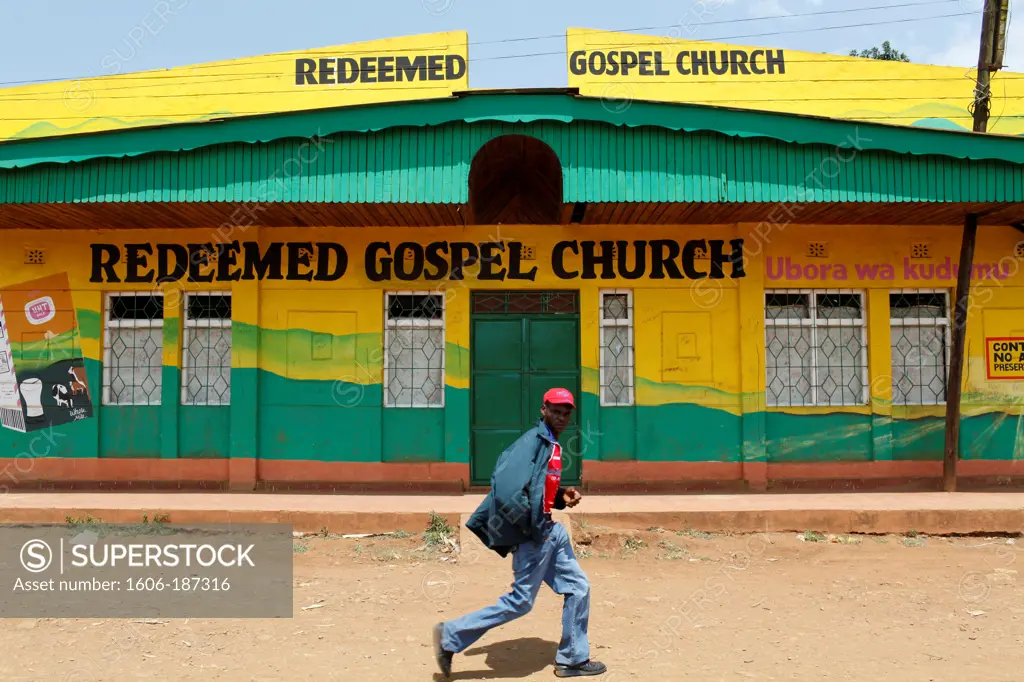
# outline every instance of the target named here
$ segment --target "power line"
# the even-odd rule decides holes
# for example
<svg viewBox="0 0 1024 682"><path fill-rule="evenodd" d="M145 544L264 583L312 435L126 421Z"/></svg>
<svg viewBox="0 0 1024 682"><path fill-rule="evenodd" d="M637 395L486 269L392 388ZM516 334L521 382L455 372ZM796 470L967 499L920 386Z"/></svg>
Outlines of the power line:
<svg viewBox="0 0 1024 682"><path fill-rule="evenodd" d="M143 73L103 76L98 78L115 79L119 82L128 81L155 81L164 80L178 82L187 79L200 79L209 78L213 79L232 78L238 74L200 73L164 74L148 74ZM821 53L821 58L811 59L786 59L786 64L812 64L841 63L841 60L852 58L852 56ZM259 76L276 77L283 75L291 75L291 71L282 71L255 71L245 73L246 78ZM87 79L70 79L57 81L39 81L38 84L46 84L63 85L69 83L77 83ZM618 43L606 45L610 47L626 47L642 43ZM960 68L931 64L911 64L917 66L945 68ZM481 61L489 59L504 58L508 56L500 56L489 58L470 58L470 61ZM948 77L930 77L923 80L960 79ZM552 52L548 53L537 53L546 55L557 54L566 54L563 52ZM120 86L112 86L104 89L118 89ZM885 63L880 60L870 60L874 63ZM962 67L969 71L976 67ZM918 78L910 78L905 80L922 80ZM692 41L692 44L699 44L701 41ZM764 48L784 50L788 48ZM355 72L360 73L358 67ZM129 87L142 87L140 86L125 86Z"/></svg>
<svg viewBox="0 0 1024 682"><path fill-rule="evenodd" d="M958 3L962 0L927 0L922 2L916 2L867 7L852 8L837 10L824 10L820 11L758 17L752 17L713 21L700 21L699 24L703 26L743 23L757 21L789 19L877 10L888 10L911 7L915 7L954 3ZM540 36L536 36L473 42L467 43L471 45L495 44L552 39L563 39L567 36L563 33ZM644 31L670 29L677 28L685 24L681 21L673 24L616 29L608 29L607 32L627 33L637 31ZM670 38L674 40L684 40L681 38Z"/></svg>
<svg viewBox="0 0 1024 682"><path fill-rule="evenodd" d="M957 14L894 20L789 31L779 31L755 35L773 35L880 25L913 21L919 21L956 16L965 16L973 13L957 13ZM805 79L809 82L875 82L916 80L920 81L943 80L962 80L958 78L941 79L937 78L903 79L882 78L878 79ZM725 99L704 102L710 104L718 102L772 102L776 101L797 102L808 102L833 100L837 98L795 98L782 100L774 99ZM888 97L884 98L839 98L844 101L883 101L893 99L929 101L951 99L955 100L964 99L960 97ZM146 114L122 115L121 118L145 119L150 118L173 118L210 116L209 112L170 115L164 114ZM291 93L295 90L254 93L250 91L208 93L212 95L269 95ZM565 55L564 51L549 53L540 53L521 55L506 55L498 57L484 58L475 61L554 55ZM146 98L200 97L196 94L188 95L170 94L168 95L150 95ZM920 118L920 116L886 116L882 117L861 117L867 119L877 118L881 120L899 118ZM43 98L9 98L0 101L47 101ZM217 82L244 81L252 81L250 76L232 79L224 78ZM106 88L99 93L117 89L131 89L135 87L154 87L150 86L130 86ZM234 116L262 114L267 112L231 112ZM132 96L107 95L108 99L137 99ZM72 120L82 118L79 116L56 117L52 120ZM402 90L407 88L376 88L371 91ZM38 120L34 118L9 118L6 120L19 121ZM728 40L745 37L754 37L749 35L715 39ZM803 60L810 62L826 62L831 60ZM721 81L690 81L694 83L703 82L708 83ZM1021 99L1021 97L1005 97L1001 99ZM628 43L629 46L646 43ZM273 74L274 78L282 74ZM930 3L912 3L916 4L932 4ZM64 95L69 92L65 88ZM792 83L793 81L778 81ZM964 80L971 80L965 76Z"/></svg>
<svg viewBox="0 0 1024 682"><path fill-rule="evenodd" d="M750 104L770 103L849 102L853 103L860 102L916 101L921 102L971 100L971 94L959 96L915 97L822 97L749 99L745 98L727 98L686 102L684 103L705 106L726 105L741 103ZM119 119L171 119L184 118L193 121L200 118L222 118L217 114L205 111L195 112L132 114L118 115ZM857 120L888 119L919 119L929 117L924 115L886 115L875 117L856 117ZM236 111L231 113L231 117L290 113L289 110L275 112L255 111ZM46 119L51 121L68 120L81 120L81 115L56 116ZM992 98L997 101L1024 100L1024 95L1010 96L1005 95ZM633 101L632 97L606 97L593 99L605 99L615 101ZM10 121L38 121L37 117L14 118L3 119ZM965 108L963 116L953 115L946 118L972 118ZM670 104L673 102L654 100L639 100L645 103L663 103ZM1023 114L1005 116L1005 118L1024 118ZM225 94L251 94L245 92ZM302 109L298 111L309 111Z"/></svg>
<svg viewBox="0 0 1024 682"><path fill-rule="evenodd" d="M865 11L882 10L889 10L902 8L946 4L953 2L959 3L961 0L929 0L922 2L917 2L868 7L852 8L837 10L824 10L815 12L799 13L761 17L743 18L714 21L701 21L700 24L705 26L727 24L733 24L767 20L799 18ZM658 30L675 28L680 27L680 22L676 24L625 29L615 29L609 32L624 32ZM548 36L551 38L564 37L564 34L560 36ZM526 38L530 40L534 38Z"/></svg>
<svg viewBox="0 0 1024 682"><path fill-rule="evenodd" d="M791 30L711 38L707 41L715 42L756 37L763 37L790 34L875 26L965 16L976 14L978 12L965 12L959 13L875 22ZM477 59L476 61L485 61L543 56L561 55L565 52L549 52L491 57ZM604 45L601 47L629 47L660 44L665 39L650 41L640 41L610 45Z"/></svg>
<svg viewBox="0 0 1024 682"><path fill-rule="evenodd" d="M919 81L974 81L966 74L961 77L883 78L869 79L844 78L794 79L783 81L760 81L758 85L804 82L817 83L887 82L892 81L906 82ZM179 76L140 76L131 78L141 80L147 79L179 81L180 78L209 77L217 78L216 84L235 82L250 82L258 77L276 79L289 74L282 72L272 72L241 75L199 74ZM52 101L66 97L73 86L65 82L63 90L49 90L40 92L30 97L4 97L0 92L0 103L22 101ZM123 97L104 93L155 87L166 87L168 83L147 83L142 85L107 86L95 91L87 90L83 91L110 99L135 99L134 95ZM215 96L228 94L243 95L248 94L259 95L294 94L294 89L265 92L227 92L160 95L146 95L147 98L190 97ZM557 55L565 55L564 51L526 55L508 55L497 57L472 59L469 61L481 61L521 57ZM821 59L801 60L790 60L786 63L830 63L836 61L836 56L825 56ZM929 17L851 25L858 26L924 20L941 17ZM687 80L686 84L719 83L715 80ZM377 87L373 91L408 90L403 87ZM811 31L848 28L852 26L838 26L804 30ZM1007 79L1012 80L1024 78L1023 76L1003 76ZM202 85L196 82L184 83L178 85ZM51 98L42 97L38 95L57 95ZM427 87L422 89L447 89L442 87L433 88ZM649 84L660 81L644 80ZM620 45L605 45L605 47L615 47Z"/></svg>
<svg viewBox="0 0 1024 682"><path fill-rule="evenodd" d="M172 76L119 78L118 80L136 80L147 81L152 80L171 81L180 86L204 85L201 81L180 82L184 79L199 78L214 78L216 83L251 81L257 79L274 79L293 76L290 71L278 71L274 72L253 72L242 75L232 74L184 74L180 76ZM964 76L903 77L897 78L826 78L788 79L784 81L759 81L758 86L773 84L808 82L881 82L952 81L973 80L967 73L972 69L966 69ZM144 83L136 85L110 85L95 89L84 85L90 92L101 93L145 88L168 87L169 83ZM836 58L803 60L787 59L785 64L824 64L837 63ZM65 93L75 84L81 85L81 81L67 81L54 83L66 86L61 90L39 91L39 95ZM30 97L14 97L4 96L0 91L0 102L9 101L36 101L45 99L34 95ZM687 84L721 83L720 80L694 80L686 80ZM1024 78L1024 75L1004 75L1000 78L1011 80ZM195 96L218 93L202 93L182 96ZM644 78L645 82L659 82L654 79ZM376 88L382 90L404 88ZM957 68L955 67L936 67L940 68ZM277 92L293 92L289 90Z"/></svg>
<svg viewBox="0 0 1024 682"><path fill-rule="evenodd" d="M878 6L771 16L700 22L704 26L746 22L798 18L856 12L947 4L961 0L926 0L927 1ZM803 29L707 39L711 41L730 40L740 38L768 36L870 26L971 15L979 12L965 12L952 14L830 27ZM306 55L318 48L288 51L248 59L230 60L221 63L190 65L175 68L208 69L291 60L294 55ZM77 81L100 77L127 78L131 75L109 74L105 76L84 76L53 79L41 79L18 81L0 81L0 86L37 84L54 82ZM565 34L498 39L483 41L469 41L467 45L488 45L565 38ZM565 54L560 51L517 55L508 55L485 58L470 58L469 61L486 61L502 59L557 55ZM451 46L445 45L393 49L389 53L420 52L436 49L446 49ZM625 32L668 29L679 27L680 23L676 24L613 30L608 32ZM372 54L381 52L377 50L348 50L347 55ZM141 75L137 78L178 78L182 76L154 74L150 76ZM617 46L643 45L656 43L629 42ZM661 37L657 42L668 40L684 40L679 38Z"/></svg>
<svg viewBox="0 0 1024 682"><path fill-rule="evenodd" d="M734 98L726 98L715 100L702 100L701 103L742 102L803 102L826 101L932 101L971 99L973 95L968 93L961 96L897 96L875 97L838 97L832 96L788 98L760 98L756 99ZM207 96L250 96L259 97L291 94L292 91L227 91L225 92L211 93ZM182 99L199 97L199 95L157 94L145 96L145 99ZM64 97L43 98L26 98L8 101L62 101ZM140 99L131 95L102 96L102 99ZM402 91L406 88L390 87L363 92ZM630 83L613 82L607 85L628 87ZM856 82L849 80L842 81L828 80L815 82L845 83ZM1004 99L1024 99L1024 95L1005 96ZM643 84L658 84L666 81L646 80ZM6 118L3 120L37 120L33 118ZM897 79L882 79L883 81L902 82ZM80 118L80 116L71 116L63 118ZM706 83L713 83L716 81L702 81ZM781 82L779 83L791 83L795 81Z"/></svg>
<svg viewBox="0 0 1024 682"><path fill-rule="evenodd" d="M758 87L791 85L798 83L838 84L883 83L897 83L903 85L915 82L974 82L973 78L966 75L955 77L877 78L816 78L769 81L758 81ZM290 95L300 92L316 94L324 91L320 90L299 91L289 90L232 91L180 94L155 94L145 95L145 99L188 98L211 97L226 95L248 95L257 96ZM125 99L139 99L137 95L110 95L106 93L117 91L168 86L165 84L145 84L130 86L117 86L94 90L86 88L78 91L104 100ZM696 79L681 81L667 81L660 79L646 78L642 81L609 81L607 85L649 85L672 82L693 85L723 84L721 79ZM52 97L0 97L0 104L8 102L32 102L65 100L72 88L68 86L64 90L41 93ZM241 82L250 82L257 79L276 79L282 77L281 73L251 74L242 77L224 78L216 83ZM408 91L407 87L377 87L363 92ZM1024 80L1024 74L1016 75L1002 74L998 80ZM893 97L883 99L944 99L944 97ZM417 90L437 90L447 92L447 86L427 86ZM203 83L188 83L183 85L199 86ZM805 63L819 63L809 60ZM830 97L821 99L835 99Z"/></svg>
<svg viewBox="0 0 1024 682"><path fill-rule="evenodd" d="M118 116L119 119L152 118L174 119L185 117L184 123L195 122L201 122L192 117L207 117L213 119L218 118L217 114L212 116L208 111L199 113L146 114ZM883 116L830 117L834 120L885 120L902 119L917 120L934 117L922 115L881 115ZM233 116L267 115L269 112L257 111L241 111L232 113ZM945 116L946 120L972 119L972 115L965 110L962 115ZM761 113L795 113L791 112L756 109L754 110ZM1024 115L1010 115L1001 118L1024 118ZM39 120L34 118L30 119L19 119L15 118L6 120L18 121ZM63 120L67 118L79 119L76 117L61 117L47 120ZM705 102L683 102L687 104L701 105ZM13 141L17 139L29 140L34 138L13 138L5 141ZM293 113L288 111L271 112L277 114ZM887 97L879 101L887 101ZM674 102L664 102L669 105ZM731 101L743 101L741 100L727 100ZM768 101L780 101L778 100L764 100ZM800 100L790 100L795 102Z"/></svg>

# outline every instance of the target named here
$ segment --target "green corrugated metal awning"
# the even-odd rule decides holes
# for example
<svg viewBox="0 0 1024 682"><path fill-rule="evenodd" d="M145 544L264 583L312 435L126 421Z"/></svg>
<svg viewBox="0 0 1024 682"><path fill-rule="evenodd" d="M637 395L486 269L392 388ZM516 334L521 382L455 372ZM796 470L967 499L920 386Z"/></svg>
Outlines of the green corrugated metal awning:
<svg viewBox="0 0 1024 682"><path fill-rule="evenodd" d="M0 144L0 203L220 202L465 203L468 199L468 175L473 156L485 142L505 134L530 135L547 143L560 158L565 202L1024 202L1024 139L698 106L633 102L619 113L597 100L550 94L485 94L421 103L351 108Z"/></svg>

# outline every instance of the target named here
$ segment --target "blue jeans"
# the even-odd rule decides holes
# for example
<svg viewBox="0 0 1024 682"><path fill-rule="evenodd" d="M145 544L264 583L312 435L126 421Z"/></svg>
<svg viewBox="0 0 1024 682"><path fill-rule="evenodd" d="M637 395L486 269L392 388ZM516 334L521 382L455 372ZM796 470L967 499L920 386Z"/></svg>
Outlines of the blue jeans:
<svg viewBox="0 0 1024 682"><path fill-rule="evenodd" d="M543 581L556 593L564 596L562 616L562 634L555 660L558 665L576 665L589 660L588 626L590 601L589 581L578 563L565 528L559 523L548 521L545 526L543 543L527 542L520 545L512 552L512 564L514 579L511 591L500 598L497 603L445 623L443 628L442 645L445 650L455 653L461 652L473 644L489 630L525 615L531 610Z"/></svg>

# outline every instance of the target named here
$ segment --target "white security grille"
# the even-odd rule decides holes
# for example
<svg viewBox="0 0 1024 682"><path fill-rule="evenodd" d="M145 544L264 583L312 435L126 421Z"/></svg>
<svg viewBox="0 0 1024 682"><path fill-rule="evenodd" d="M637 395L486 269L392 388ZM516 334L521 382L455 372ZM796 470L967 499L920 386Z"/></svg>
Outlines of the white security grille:
<svg viewBox="0 0 1024 682"><path fill-rule="evenodd" d="M892 369L892 397L894 405L936 405L945 403L946 397L947 373L950 349L949 296L946 290L921 290L903 289L890 292L890 322Z"/></svg>
<svg viewBox="0 0 1024 682"><path fill-rule="evenodd" d="M445 329L444 295L424 292L400 291L386 293L384 297L385 308L384 399L385 407L444 407Z"/></svg>
<svg viewBox="0 0 1024 682"><path fill-rule="evenodd" d="M632 290L601 290L600 329L600 405L605 406L634 405L634 372L635 368L634 349L633 305Z"/></svg>
<svg viewBox="0 0 1024 682"><path fill-rule="evenodd" d="M103 403L113 405L161 405L163 332L163 295L158 292L108 294L106 298L103 379Z"/></svg>
<svg viewBox="0 0 1024 682"><path fill-rule="evenodd" d="M186 295L182 364L182 386L181 403L188 405L230 405L231 389L232 315L231 298L230 292L214 292L210 293L190 293Z"/></svg>
<svg viewBox="0 0 1024 682"><path fill-rule="evenodd" d="M862 292L847 290L768 290L765 295L766 396L768 406L863 405L868 401L866 322Z"/></svg>

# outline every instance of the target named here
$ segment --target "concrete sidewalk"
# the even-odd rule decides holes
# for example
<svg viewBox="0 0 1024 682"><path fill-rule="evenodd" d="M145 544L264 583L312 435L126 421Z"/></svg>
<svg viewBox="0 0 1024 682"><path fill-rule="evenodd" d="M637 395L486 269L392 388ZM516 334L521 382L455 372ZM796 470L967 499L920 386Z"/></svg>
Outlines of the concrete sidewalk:
<svg viewBox="0 0 1024 682"><path fill-rule="evenodd" d="M1024 533L1024 493L879 493L704 495L587 495L569 516L593 524L624 528L663 527L669 529L692 529L721 532L800 531L887 533L914 530L923 533ZM291 523L297 531L328 530L335 533L365 533L398 530L422 532L432 512L443 515L457 527L464 515L472 512L482 499L482 495L365 495L218 493L30 492L12 491L0 496L0 523L49 523L89 517L107 522L134 523L164 515L175 523L278 522Z"/></svg>

